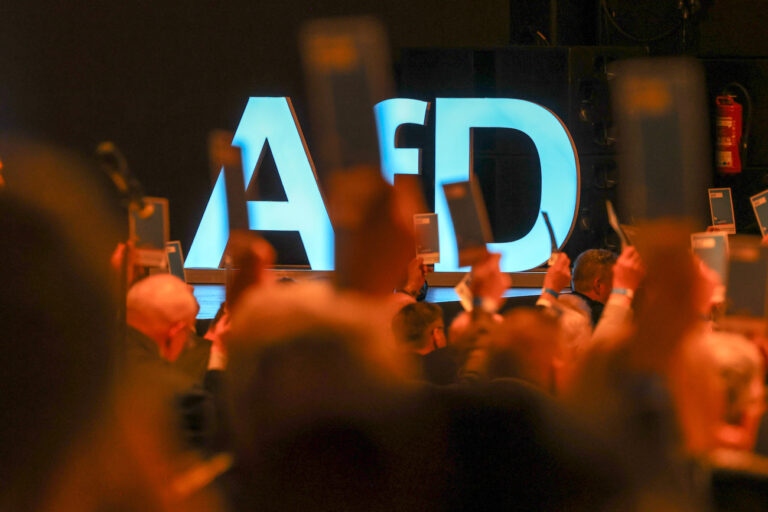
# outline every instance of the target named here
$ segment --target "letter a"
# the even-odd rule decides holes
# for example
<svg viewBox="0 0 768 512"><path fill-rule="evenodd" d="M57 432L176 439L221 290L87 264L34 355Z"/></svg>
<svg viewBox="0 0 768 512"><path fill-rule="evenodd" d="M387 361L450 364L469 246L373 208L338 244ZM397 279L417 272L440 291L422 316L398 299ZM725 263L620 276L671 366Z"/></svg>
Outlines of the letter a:
<svg viewBox="0 0 768 512"><path fill-rule="evenodd" d="M248 201L249 226L253 230L299 231L312 270L334 270L334 234L326 208L320 193L314 168L289 98L283 97L251 97L248 102L234 137L233 144L242 147L244 179L246 186L251 180L265 145L268 141L288 201ZM185 268L218 268L228 240L228 225L226 197L222 171L220 172L185 263Z"/></svg>

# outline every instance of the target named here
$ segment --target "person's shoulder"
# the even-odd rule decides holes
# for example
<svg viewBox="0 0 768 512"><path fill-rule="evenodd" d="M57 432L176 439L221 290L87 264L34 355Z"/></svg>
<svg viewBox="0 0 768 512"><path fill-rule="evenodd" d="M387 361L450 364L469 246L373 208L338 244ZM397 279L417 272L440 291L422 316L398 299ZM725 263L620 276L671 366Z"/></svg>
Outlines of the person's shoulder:
<svg viewBox="0 0 768 512"><path fill-rule="evenodd" d="M574 291L575 292L561 294L558 300L558 304L573 309L586 315L590 315L591 308L586 299L588 298Z"/></svg>

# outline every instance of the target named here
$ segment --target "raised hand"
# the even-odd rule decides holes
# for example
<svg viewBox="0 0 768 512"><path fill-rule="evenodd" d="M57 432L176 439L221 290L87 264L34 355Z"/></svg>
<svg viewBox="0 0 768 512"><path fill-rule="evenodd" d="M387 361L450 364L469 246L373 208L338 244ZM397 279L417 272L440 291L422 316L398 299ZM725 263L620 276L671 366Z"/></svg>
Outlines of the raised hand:
<svg viewBox="0 0 768 512"><path fill-rule="evenodd" d="M421 256L417 256L408 263L406 281L401 290L409 295L416 296L422 288L426 281L427 265L423 263L423 259Z"/></svg>
<svg viewBox="0 0 768 512"><path fill-rule="evenodd" d="M645 276L646 271L639 254L634 247L628 246L622 252L613 268L613 289L626 289L634 292L638 287Z"/></svg>
<svg viewBox="0 0 768 512"><path fill-rule="evenodd" d="M501 303L503 294L511 284L511 280L508 275L500 271L499 263L501 254L489 253L485 259L472 266L472 277L471 290L474 297L494 304L498 307Z"/></svg>
<svg viewBox="0 0 768 512"><path fill-rule="evenodd" d="M227 302L231 311L242 293L249 287L266 285L274 279L268 269L274 265L275 257L275 251L268 242L256 234L249 232L233 232L230 237L229 250L233 268L237 269L230 282L227 291Z"/></svg>
<svg viewBox="0 0 768 512"><path fill-rule="evenodd" d="M550 290L558 294L571 283L570 258L564 253L559 253L553 265L548 268L544 280L543 288L546 290Z"/></svg>

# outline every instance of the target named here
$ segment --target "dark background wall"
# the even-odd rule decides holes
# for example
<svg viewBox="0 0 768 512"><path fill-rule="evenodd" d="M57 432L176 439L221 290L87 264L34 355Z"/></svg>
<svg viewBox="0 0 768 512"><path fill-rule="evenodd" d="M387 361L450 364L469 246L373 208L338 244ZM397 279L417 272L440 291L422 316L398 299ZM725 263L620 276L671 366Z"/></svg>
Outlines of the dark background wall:
<svg viewBox="0 0 768 512"><path fill-rule="evenodd" d="M249 96L291 96L306 136L311 131L305 106L296 34L301 22L314 17L370 13L378 16L386 23L394 49L407 46L496 46L508 43L508 0L484 0L477 2L434 0L292 0L280 1L228 0L49 1L2 2L0 9L0 129L23 133L91 153L99 141L110 139L122 149L148 194L170 198L171 238L182 240L184 251L188 250L210 192L206 149L206 134L213 128L235 129Z"/></svg>
<svg viewBox="0 0 768 512"><path fill-rule="evenodd" d="M768 39L762 36L768 20L766 3L747 0L682 1L689 13L684 23L678 0L591 1L469 0L323 0L267 1L139 0L127 2L33 0L28 2L3 2L0 6L0 130L21 133L71 147L88 155L101 140L113 140L123 151L148 194L170 198L171 236L188 249L210 192L206 150L207 132L214 128L235 129L249 96L291 96L312 152L297 45L297 29L306 19L335 15L372 14L380 17L389 31L397 70L406 48L500 48L513 44L540 45L556 42L562 45L646 46L651 54L689 54L704 58L712 94L733 78L750 82L757 105L753 135L758 142L768 137L768 96L767 76ZM741 177L724 181L743 196L767 187L768 158L754 148L754 157ZM744 223L749 222L749 211L736 208ZM479 77L482 83L499 77Z"/></svg>

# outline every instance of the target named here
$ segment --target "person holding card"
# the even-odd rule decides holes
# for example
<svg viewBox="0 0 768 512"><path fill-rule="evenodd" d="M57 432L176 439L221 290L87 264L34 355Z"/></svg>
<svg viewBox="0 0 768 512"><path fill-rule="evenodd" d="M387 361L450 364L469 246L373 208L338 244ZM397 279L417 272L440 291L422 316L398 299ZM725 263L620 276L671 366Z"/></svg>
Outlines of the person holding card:
<svg viewBox="0 0 768 512"><path fill-rule="evenodd" d="M541 296L537 302L537 306L550 307L558 300L561 291L569 285L571 281L570 260L566 253L559 253L554 263L548 269L544 279L543 287Z"/></svg>
<svg viewBox="0 0 768 512"><path fill-rule="evenodd" d="M579 255L574 263L572 278L572 285L573 293L583 299L589 307L593 326L597 325L602 314L604 306L613 290L613 267L617 259L616 254L604 249L591 249Z"/></svg>
<svg viewBox="0 0 768 512"><path fill-rule="evenodd" d="M423 301L429 288L426 280L427 266L424 262L423 257L417 256L410 261L407 268L407 273L403 285L394 291L410 296L417 301Z"/></svg>

